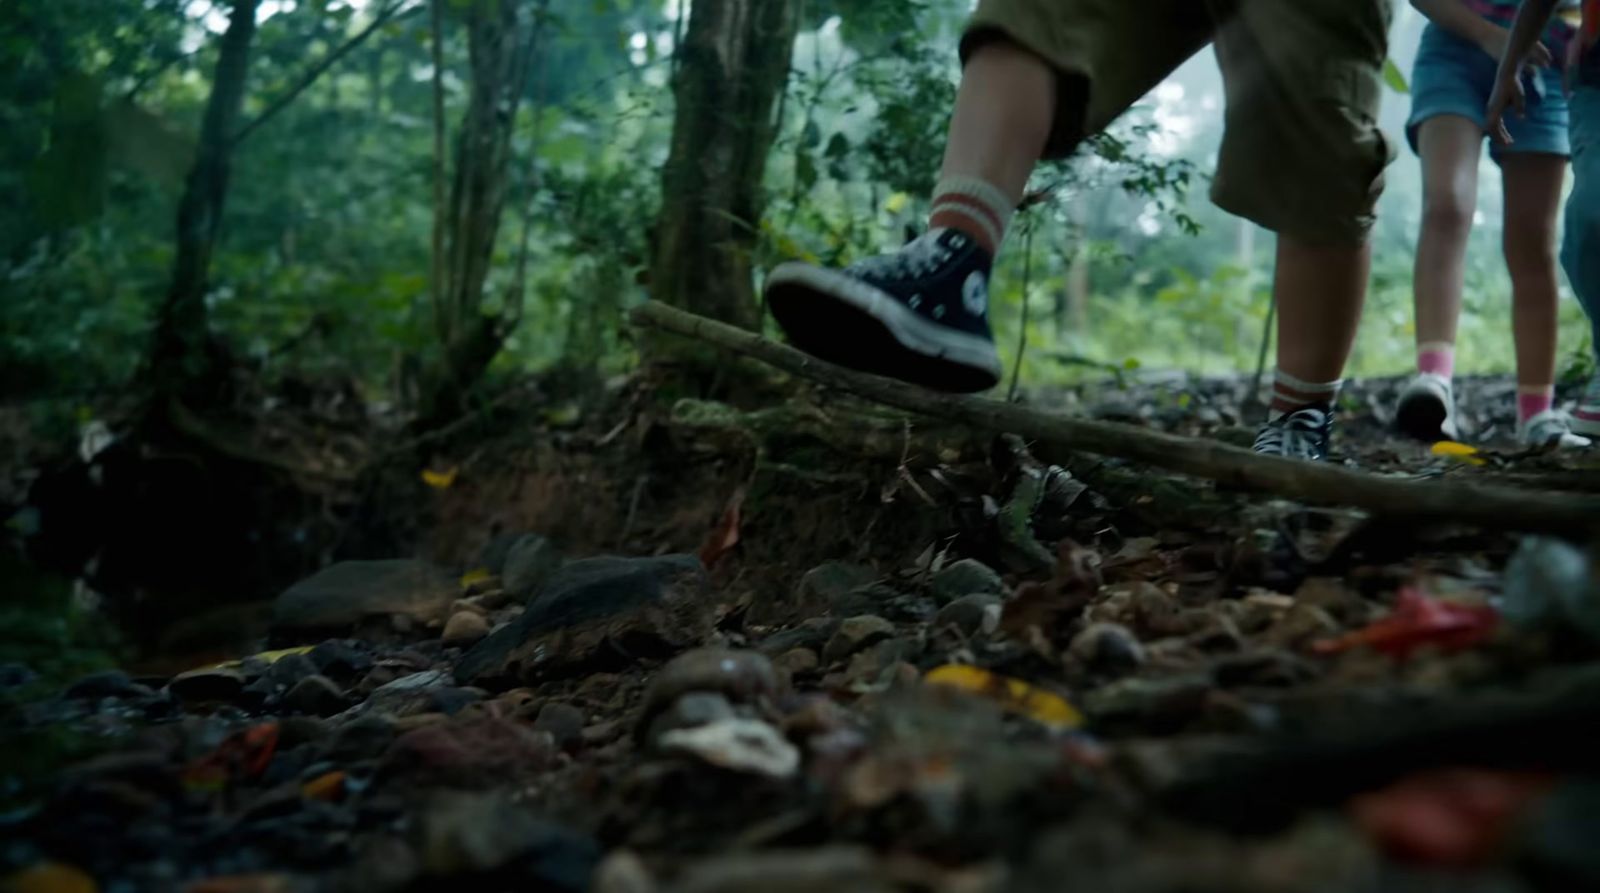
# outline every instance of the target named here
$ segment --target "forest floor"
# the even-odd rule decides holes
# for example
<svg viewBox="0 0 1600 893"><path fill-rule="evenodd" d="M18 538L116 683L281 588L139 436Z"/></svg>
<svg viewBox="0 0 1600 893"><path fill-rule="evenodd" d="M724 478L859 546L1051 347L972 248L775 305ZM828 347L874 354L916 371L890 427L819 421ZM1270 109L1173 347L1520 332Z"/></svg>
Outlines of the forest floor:
<svg viewBox="0 0 1600 893"><path fill-rule="evenodd" d="M294 585L236 628L233 660L179 672L147 662L43 689L28 666L0 666L0 740L9 763L0 822L0 887L22 891L188 891L192 893L431 890L786 891L1507 891L1600 889L1600 663L1600 588L1585 552L1561 540L1455 525L1400 523L1335 506L1307 507L896 414L820 390L744 409L691 400L664 407L637 381L591 418L543 421L437 445L427 471L406 468L403 500L428 501L415 557L335 564ZM1507 447L1511 385L1487 378L1462 384L1462 414L1480 454L1451 456L1385 434L1396 381L1351 387L1336 461L1384 473L1598 489L1594 454L1528 455ZM1251 435L1240 407L1247 382L1142 379L1030 397L1035 406L1238 442Z"/></svg>

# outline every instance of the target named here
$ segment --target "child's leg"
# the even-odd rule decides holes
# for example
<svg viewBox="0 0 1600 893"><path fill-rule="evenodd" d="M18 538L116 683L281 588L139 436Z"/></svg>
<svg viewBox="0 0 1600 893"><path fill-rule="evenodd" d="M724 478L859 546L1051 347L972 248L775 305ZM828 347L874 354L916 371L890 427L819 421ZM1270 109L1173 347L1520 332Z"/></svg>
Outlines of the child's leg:
<svg viewBox="0 0 1600 893"><path fill-rule="evenodd" d="M1557 339L1558 285L1556 263L1557 218L1567 165L1565 156L1539 153L1506 154L1501 160L1504 188L1504 252L1513 287L1513 330L1516 349L1519 423L1526 423L1529 419L1552 408Z"/></svg>
<svg viewBox="0 0 1600 893"><path fill-rule="evenodd" d="M1586 84L1576 90L1570 101L1573 185L1566 207L1562 261L1572 287L1590 321L1593 351L1600 358L1600 87ZM1595 375L1574 414L1573 429L1585 434L1600 435L1600 374Z"/></svg>
<svg viewBox="0 0 1600 893"><path fill-rule="evenodd" d="M1358 328L1372 256L1370 242L1318 244L1287 235L1279 235L1273 289L1279 309L1277 331L1277 373L1271 405L1275 412L1289 412L1307 404L1329 402L1334 398Z"/></svg>
<svg viewBox="0 0 1600 893"><path fill-rule="evenodd" d="M1053 125L1058 76L1042 58L1010 42L992 41L975 51L966 64L954 109L940 177L944 180L957 177L978 178L996 187L1014 207L1023 195L1027 181L1044 150Z"/></svg>
<svg viewBox="0 0 1600 893"><path fill-rule="evenodd" d="M1483 129L1474 121L1458 115L1444 114L1424 120L1416 131L1423 178L1423 211L1414 270L1414 299L1419 371L1450 378L1453 373L1453 356L1462 297L1466 249L1470 234L1478 190L1478 164L1482 153Z"/></svg>

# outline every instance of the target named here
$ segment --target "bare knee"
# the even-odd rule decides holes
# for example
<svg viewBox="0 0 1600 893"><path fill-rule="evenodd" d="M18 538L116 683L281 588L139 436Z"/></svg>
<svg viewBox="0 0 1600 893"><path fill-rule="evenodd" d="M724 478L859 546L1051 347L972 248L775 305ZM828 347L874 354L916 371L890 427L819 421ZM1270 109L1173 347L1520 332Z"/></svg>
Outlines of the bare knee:
<svg viewBox="0 0 1600 893"><path fill-rule="evenodd" d="M1422 221L1424 233L1464 242L1470 233L1473 223L1474 209L1471 197L1459 191L1447 189L1430 190L1424 197Z"/></svg>
<svg viewBox="0 0 1600 893"><path fill-rule="evenodd" d="M1541 280L1554 278L1556 274L1556 229L1552 220L1549 224L1542 222L1507 225L1503 238L1503 250L1508 270L1514 282L1529 279Z"/></svg>

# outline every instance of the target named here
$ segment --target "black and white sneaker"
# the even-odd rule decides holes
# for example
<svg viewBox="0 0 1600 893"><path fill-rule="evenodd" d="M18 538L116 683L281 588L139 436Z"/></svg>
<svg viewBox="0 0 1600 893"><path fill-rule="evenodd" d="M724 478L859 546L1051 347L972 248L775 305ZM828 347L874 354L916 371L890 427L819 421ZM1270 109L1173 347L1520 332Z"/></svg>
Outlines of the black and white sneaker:
<svg viewBox="0 0 1600 893"><path fill-rule="evenodd" d="M839 271L799 262L784 263L771 271L765 286L766 301L778 323L797 347L826 361L944 391L969 393L989 389L1000 381L1001 368L987 320L988 282L993 258L969 236L953 228L930 231L893 253L867 259Z"/></svg>
<svg viewBox="0 0 1600 893"><path fill-rule="evenodd" d="M1331 405L1317 402L1280 416L1262 426L1254 443L1254 452L1258 454L1313 461L1321 460L1328 455L1332 429L1333 415Z"/></svg>

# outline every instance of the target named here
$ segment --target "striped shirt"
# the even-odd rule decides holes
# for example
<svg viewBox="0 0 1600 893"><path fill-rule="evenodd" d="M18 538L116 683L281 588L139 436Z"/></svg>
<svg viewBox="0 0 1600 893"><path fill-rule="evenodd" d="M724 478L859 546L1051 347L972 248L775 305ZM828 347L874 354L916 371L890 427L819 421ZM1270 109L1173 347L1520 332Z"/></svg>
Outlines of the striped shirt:
<svg viewBox="0 0 1600 893"><path fill-rule="evenodd" d="M1557 14L1544 38L1544 42L1550 49L1557 60L1564 59L1569 44L1576 33L1582 16L1582 8L1586 0L1561 0L1557 9ZM1463 4L1491 22L1509 29L1513 23L1521 0L1460 0Z"/></svg>

